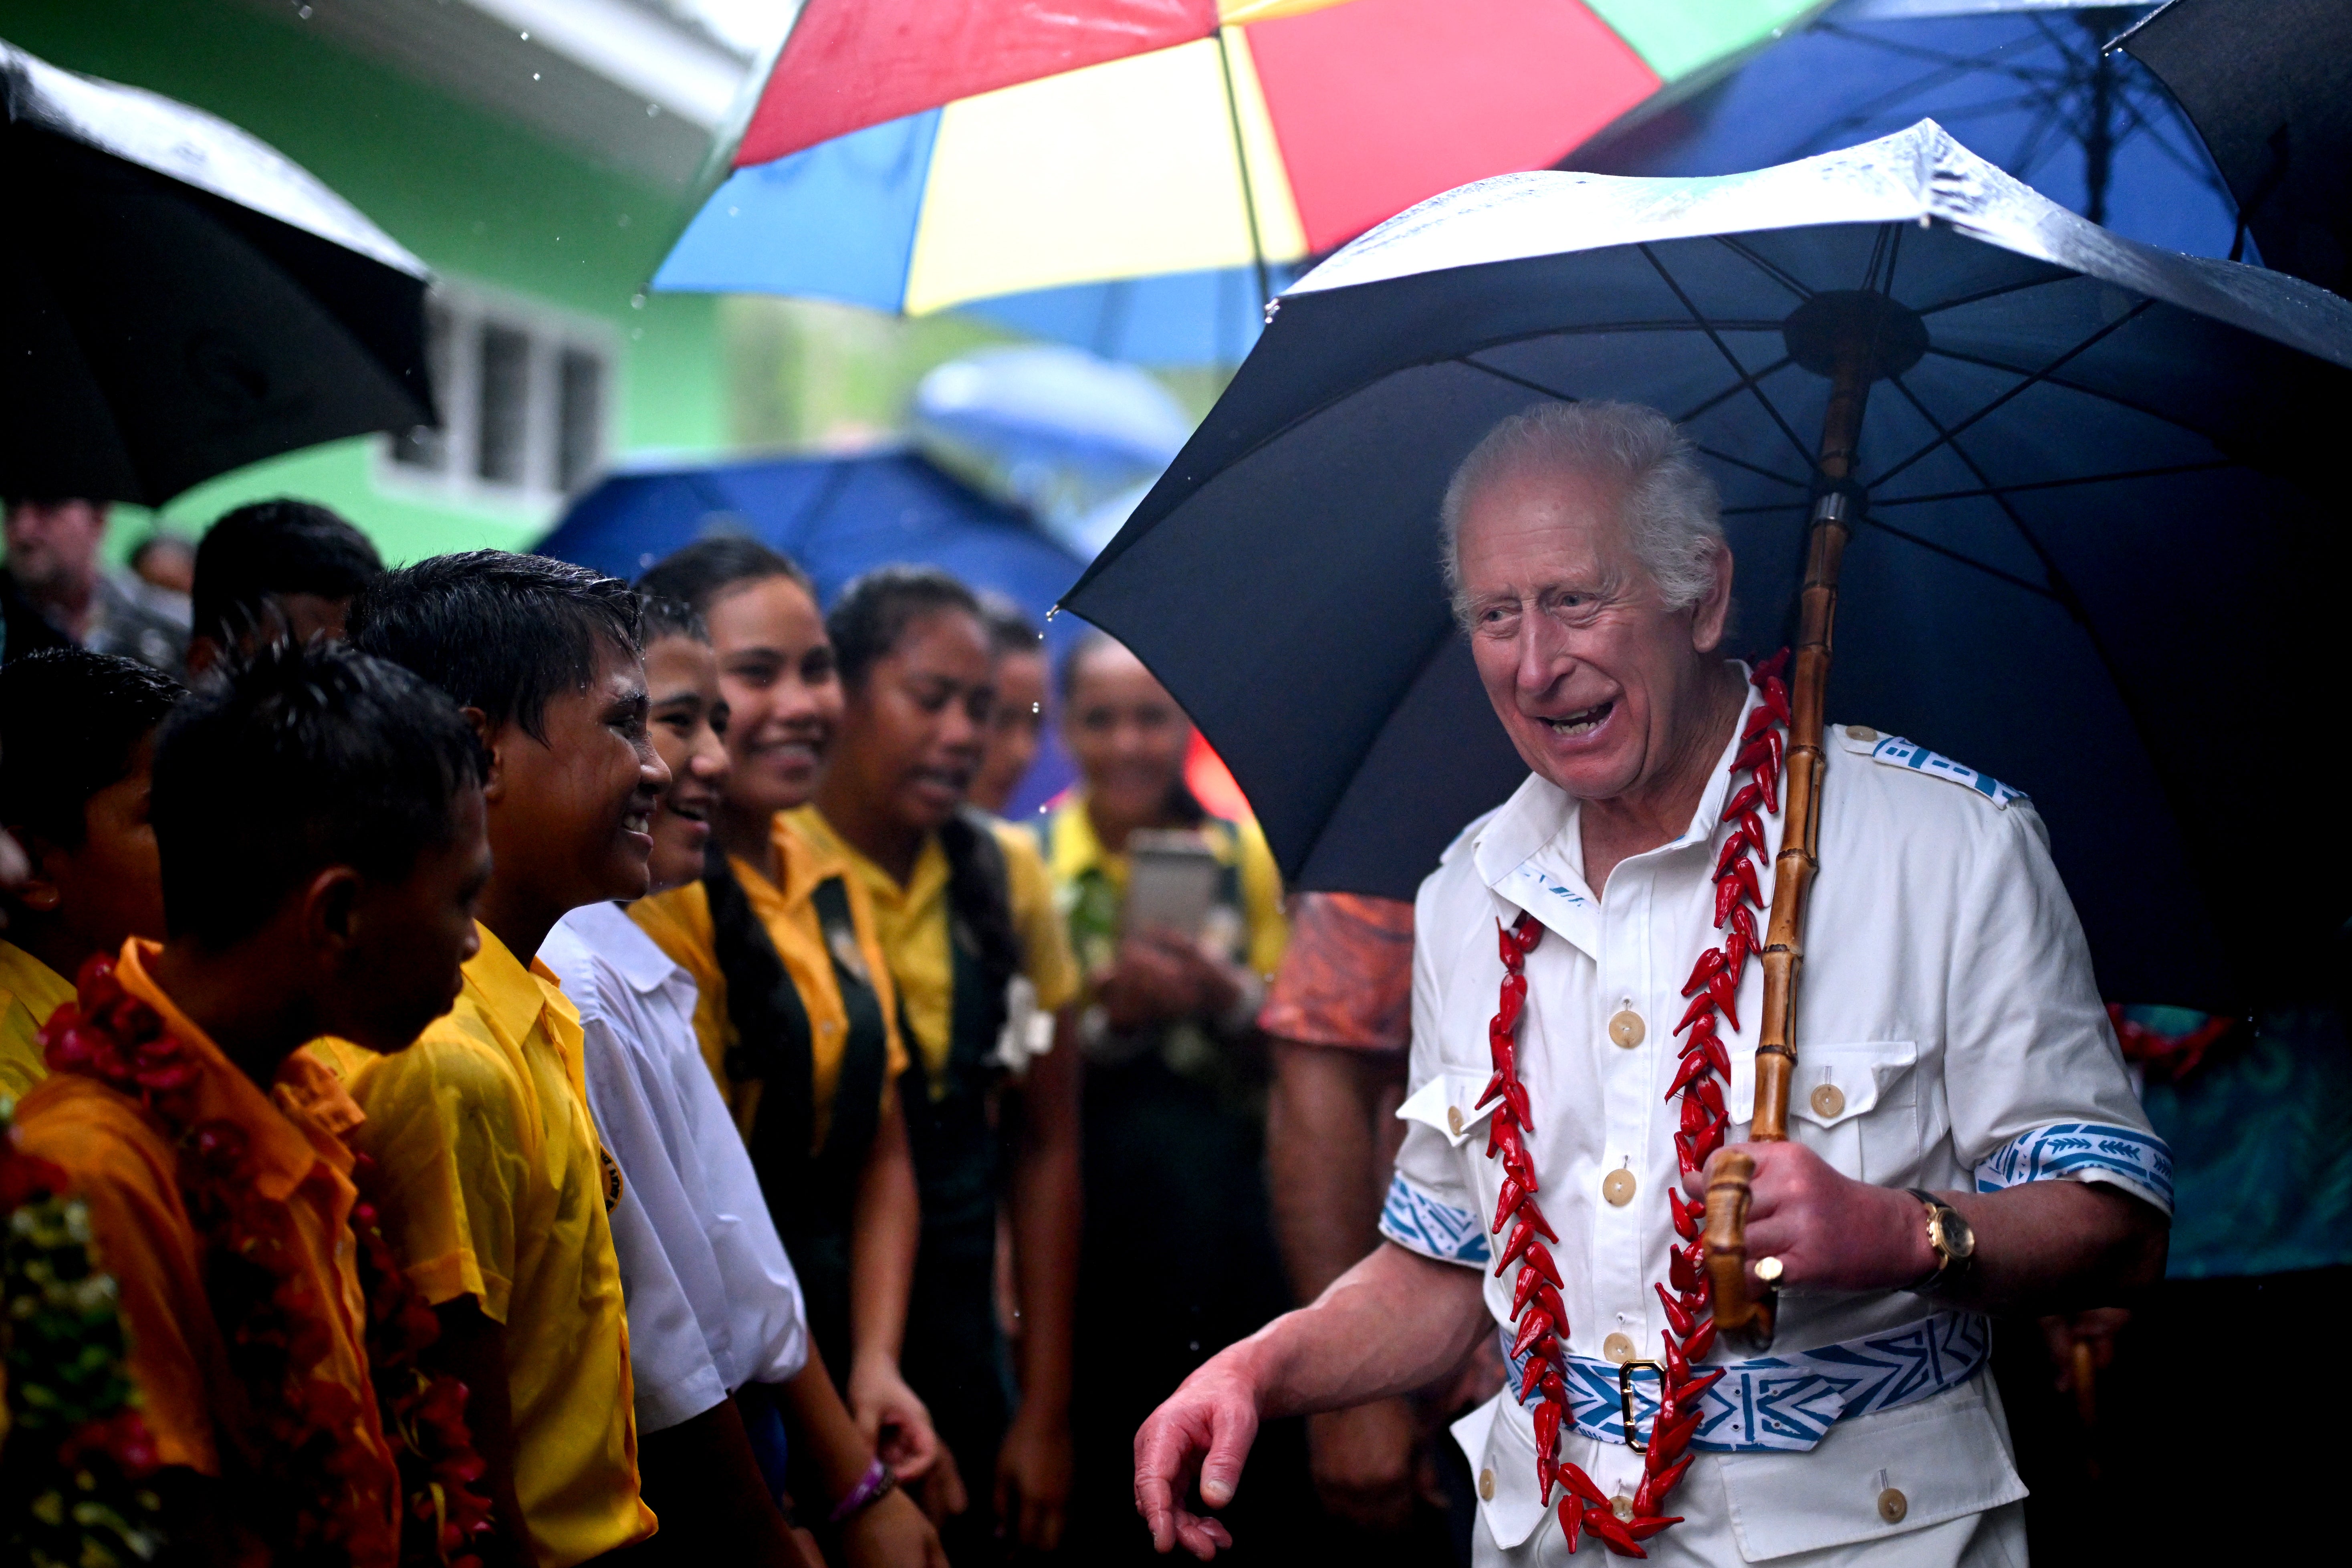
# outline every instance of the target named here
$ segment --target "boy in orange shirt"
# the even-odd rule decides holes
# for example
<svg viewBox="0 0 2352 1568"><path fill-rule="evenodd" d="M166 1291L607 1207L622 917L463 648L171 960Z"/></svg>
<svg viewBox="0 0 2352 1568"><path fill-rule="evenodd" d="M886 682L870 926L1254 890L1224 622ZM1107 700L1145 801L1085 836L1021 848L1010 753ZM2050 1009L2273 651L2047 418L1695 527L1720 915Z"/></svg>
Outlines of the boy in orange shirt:
<svg viewBox="0 0 2352 1568"><path fill-rule="evenodd" d="M229 680L210 680L165 726L155 765L153 817L162 856L165 942L129 939L112 963L93 958L42 1034L50 1076L21 1102L16 1135L21 1152L54 1166L87 1206L98 1264L114 1278L130 1342L128 1366L152 1431L166 1531L185 1562L309 1561L331 1552L364 1568L398 1563L406 1490L453 1451L415 1449L397 1433L415 1406L414 1297L371 1285L361 1262L382 1258L342 1137L360 1113L300 1046L325 1032L393 1052L448 1005L473 945L472 905L488 870L477 749L455 707L406 671L346 651L275 649ZM477 1507L461 1484L442 1489L455 1517L469 1521ZM372 1376L370 1354L401 1346Z"/></svg>
<svg viewBox="0 0 2352 1568"><path fill-rule="evenodd" d="M494 869L480 903L480 951L467 964L457 1005L408 1050L357 1065L349 1086L367 1117L355 1141L384 1168L384 1225L410 1276L442 1318L441 1363L474 1390L473 1428L515 1559L542 1568L568 1568L651 1537L656 1521L641 1500L625 1300L607 1217L620 1173L604 1155L587 1105L579 1016L535 954L549 931L568 910L603 900L640 898L647 890L650 819L669 773L650 744L636 595L625 584L543 558L486 551L431 559L373 580L352 605L353 646L407 666L459 703L489 757L484 792Z"/></svg>

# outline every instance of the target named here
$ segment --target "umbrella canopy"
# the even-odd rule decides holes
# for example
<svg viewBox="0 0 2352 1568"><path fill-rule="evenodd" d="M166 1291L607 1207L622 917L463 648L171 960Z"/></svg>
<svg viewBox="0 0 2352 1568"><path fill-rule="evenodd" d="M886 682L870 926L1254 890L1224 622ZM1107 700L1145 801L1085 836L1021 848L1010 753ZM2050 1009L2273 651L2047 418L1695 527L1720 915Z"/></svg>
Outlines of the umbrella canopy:
<svg viewBox="0 0 2352 1568"><path fill-rule="evenodd" d="M1658 177L1737 173L1852 145L1931 117L2004 171L2113 232L2173 250L2228 256L2238 237L2236 202L2187 117L2150 71L2105 46L2153 6L2039 3L2021 7L1998 0L1843 0L1811 23L1756 53L1721 81L1579 152L1572 166L1609 174Z"/></svg>
<svg viewBox="0 0 2352 1568"><path fill-rule="evenodd" d="M0 492L158 504L213 475L290 449L369 431L406 429L434 418L424 355L425 266L323 184L257 140L216 118L149 92L67 73L0 42L0 94L5 100L5 199L12 233L0 260L0 354L10 367L0 411Z"/></svg>
<svg viewBox="0 0 2352 1568"><path fill-rule="evenodd" d="M1742 176L1660 181L1543 173L1489 181L1437 198L1371 233L1301 281L1187 448L1065 603L1135 647L1192 714L1246 790L1287 874L1303 885L1408 896L1454 833L1526 776L1484 697L1441 587L1434 530L1450 472L1496 420L1548 397L1645 402L1685 422L1720 483L1750 649L1784 640L1829 383L1811 370L1806 313L1877 294L1922 356L1872 390L1859 442L1862 523L1846 554L1830 717L1898 732L2032 794L2042 811L2109 994L2213 1003L2310 973L2352 907L2345 884L2276 847L2282 825L2332 821L2335 778L2267 739L2303 736L2335 709L2330 602L2347 562L2335 511L2310 498L2352 379L2352 305L2275 272L2158 252L2113 237L2023 187L1927 121L1874 143Z"/></svg>
<svg viewBox="0 0 2352 1568"><path fill-rule="evenodd" d="M2346 61L2352 58L2352 8L2336 0L2175 0L2120 40L2122 47L2162 79L2190 114L2236 196L2265 264L2339 291L2352 285L2352 95L2346 91Z"/></svg>
<svg viewBox="0 0 2352 1568"><path fill-rule="evenodd" d="M1685 79L1815 8L1820 0L808 0L764 87L733 160L734 173L698 215L656 279L656 288L805 294L919 314L976 300L1066 289L1003 316L1106 353L1231 359L1246 346L1273 268L1331 248L1424 196L1482 174L1547 166L1663 86ZM1166 277L1178 281L1144 298L1098 289L1110 280Z"/></svg>
<svg viewBox="0 0 2352 1568"><path fill-rule="evenodd" d="M859 574L893 562L938 564L973 587L1003 593L1041 621L1081 570L1082 562L1034 529L1024 514L972 489L915 451L885 450L849 455L810 456L614 472L576 500L536 552L631 580L670 552L712 531L745 532L785 552L808 571L825 604ZM1069 782L1074 772L1049 727L1039 760L1012 807L1015 815L1035 807ZM1083 630L1070 620L1058 617L1045 628L1055 655Z"/></svg>

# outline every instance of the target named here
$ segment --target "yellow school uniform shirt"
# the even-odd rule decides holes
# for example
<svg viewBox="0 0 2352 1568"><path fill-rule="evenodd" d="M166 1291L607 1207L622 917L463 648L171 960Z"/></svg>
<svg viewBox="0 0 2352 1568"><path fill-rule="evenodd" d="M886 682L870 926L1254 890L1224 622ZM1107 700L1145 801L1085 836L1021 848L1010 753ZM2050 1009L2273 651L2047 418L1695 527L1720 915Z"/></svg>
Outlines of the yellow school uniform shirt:
<svg viewBox="0 0 2352 1568"><path fill-rule="evenodd" d="M75 996L72 982L12 942L0 941L0 1096L19 1099L47 1076L41 1048L34 1037L55 1009Z"/></svg>
<svg viewBox="0 0 2352 1568"><path fill-rule="evenodd" d="M563 1568L652 1535L656 1521L640 1500L625 1300L608 1224L603 1155L586 1102L579 1016L544 966L524 967L488 928L478 928L482 949L464 968L464 986L453 1008L404 1051L363 1058L349 1087L366 1117L351 1140L381 1166L384 1230L420 1290L436 1305L470 1295L504 1330L520 1505L541 1568ZM346 1047L313 1055L333 1063L365 1056Z"/></svg>
<svg viewBox="0 0 2352 1568"><path fill-rule="evenodd" d="M1232 836L1212 830L1202 835L1222 865L1237 864L1246 935L1243 954L1249 969L1270 980L1279 966L1289 934L1279 871L1261 829L1253 818L1234 823ZM1052 877L1058 885L1073 886L1090 870L1098 870L1117 895L1124 897L1129 864L1128 856L1106 849L1092 826L1083 789L1075 789L1053 813L1047 831Z"/></svg>
<svg viewBox="0 0 2352 1568"><path fill-rule="evenodd" d="M840 1077L849 1022L835 964L814 900L818 885L835 876L844 880L861 963L878 994L886 1034L885 1096L908 1065L906 1047L898 1034L897 999L870 900L843 855L821 847L796 828L787 814L777 815L771 837L783 877L780 886L740 857L730 857L730 865L810 1017L815 1141L822 1144ZM698 992L694 1023L704 1058L731 1109L736 1098L724 1062L737 1037L728 1011L727 980L719 967L707 890L699 880L633 903L628 912L665 952L694 978Z"/></svg>
<svg viewBox="0 0 2352 1568"><path fill-rule="evenodd" d="M906 885L838 837L814 805L788 814L793 825L824 852L842 858L870 900L890 975L898 984L906 1019L935 1093L942 1093L951 1041L953 967L950 931L948 858L936 835L926 840ZM1023 972L1036 990L1038 1008L1050 1014L1077 999L1081 981L1042 858L1027 833L1001 821L992 825L1004 854L1014 931L1022 948Z"/></svg>

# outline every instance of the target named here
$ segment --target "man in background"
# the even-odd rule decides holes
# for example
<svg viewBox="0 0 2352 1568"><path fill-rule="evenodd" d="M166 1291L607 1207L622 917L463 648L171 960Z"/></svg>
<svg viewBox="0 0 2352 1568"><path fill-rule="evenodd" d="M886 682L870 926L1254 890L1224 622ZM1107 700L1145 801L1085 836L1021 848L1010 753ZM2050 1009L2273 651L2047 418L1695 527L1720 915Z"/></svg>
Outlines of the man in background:
<svg viewBox="0 0 2352 1568"><path fill-rule="evenodd" d="M5 520L5 565L0 568L0 615L5 615L5 640L0 658L12 659L40 647L79 647L135 659L179 679L188 626L164 595L131 574L110 572L100 559L109 520L109 504L101 500L10 498Z"/></svg>
<svg viewBox="0 0 2352 1568"><path fill-rule="evenodd" d="M221 517L206 533L196 550L187 666L199 674L229 651L250 652L257 644L284 639L302 646L315 637L341 639L352 596L384 570L376 548L354 525L326 507L289 498L243 505Z"/></svg>

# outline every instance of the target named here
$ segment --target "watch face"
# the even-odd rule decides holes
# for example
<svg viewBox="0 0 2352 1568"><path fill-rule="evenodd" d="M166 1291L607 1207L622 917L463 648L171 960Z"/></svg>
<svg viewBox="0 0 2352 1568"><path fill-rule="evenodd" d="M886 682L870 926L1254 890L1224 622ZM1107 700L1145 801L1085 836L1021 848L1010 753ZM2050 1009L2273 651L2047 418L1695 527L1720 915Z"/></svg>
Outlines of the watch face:
<svg viewBox="0 0 2352 1568"><path fill-rule="evenodd" d="M1947 1252L1955 1261L1972 1258L1974 1247L1973 1231L1968 1221L1955 1210L1947 1206L1939 1212L1940 1226Z"/></svg>

